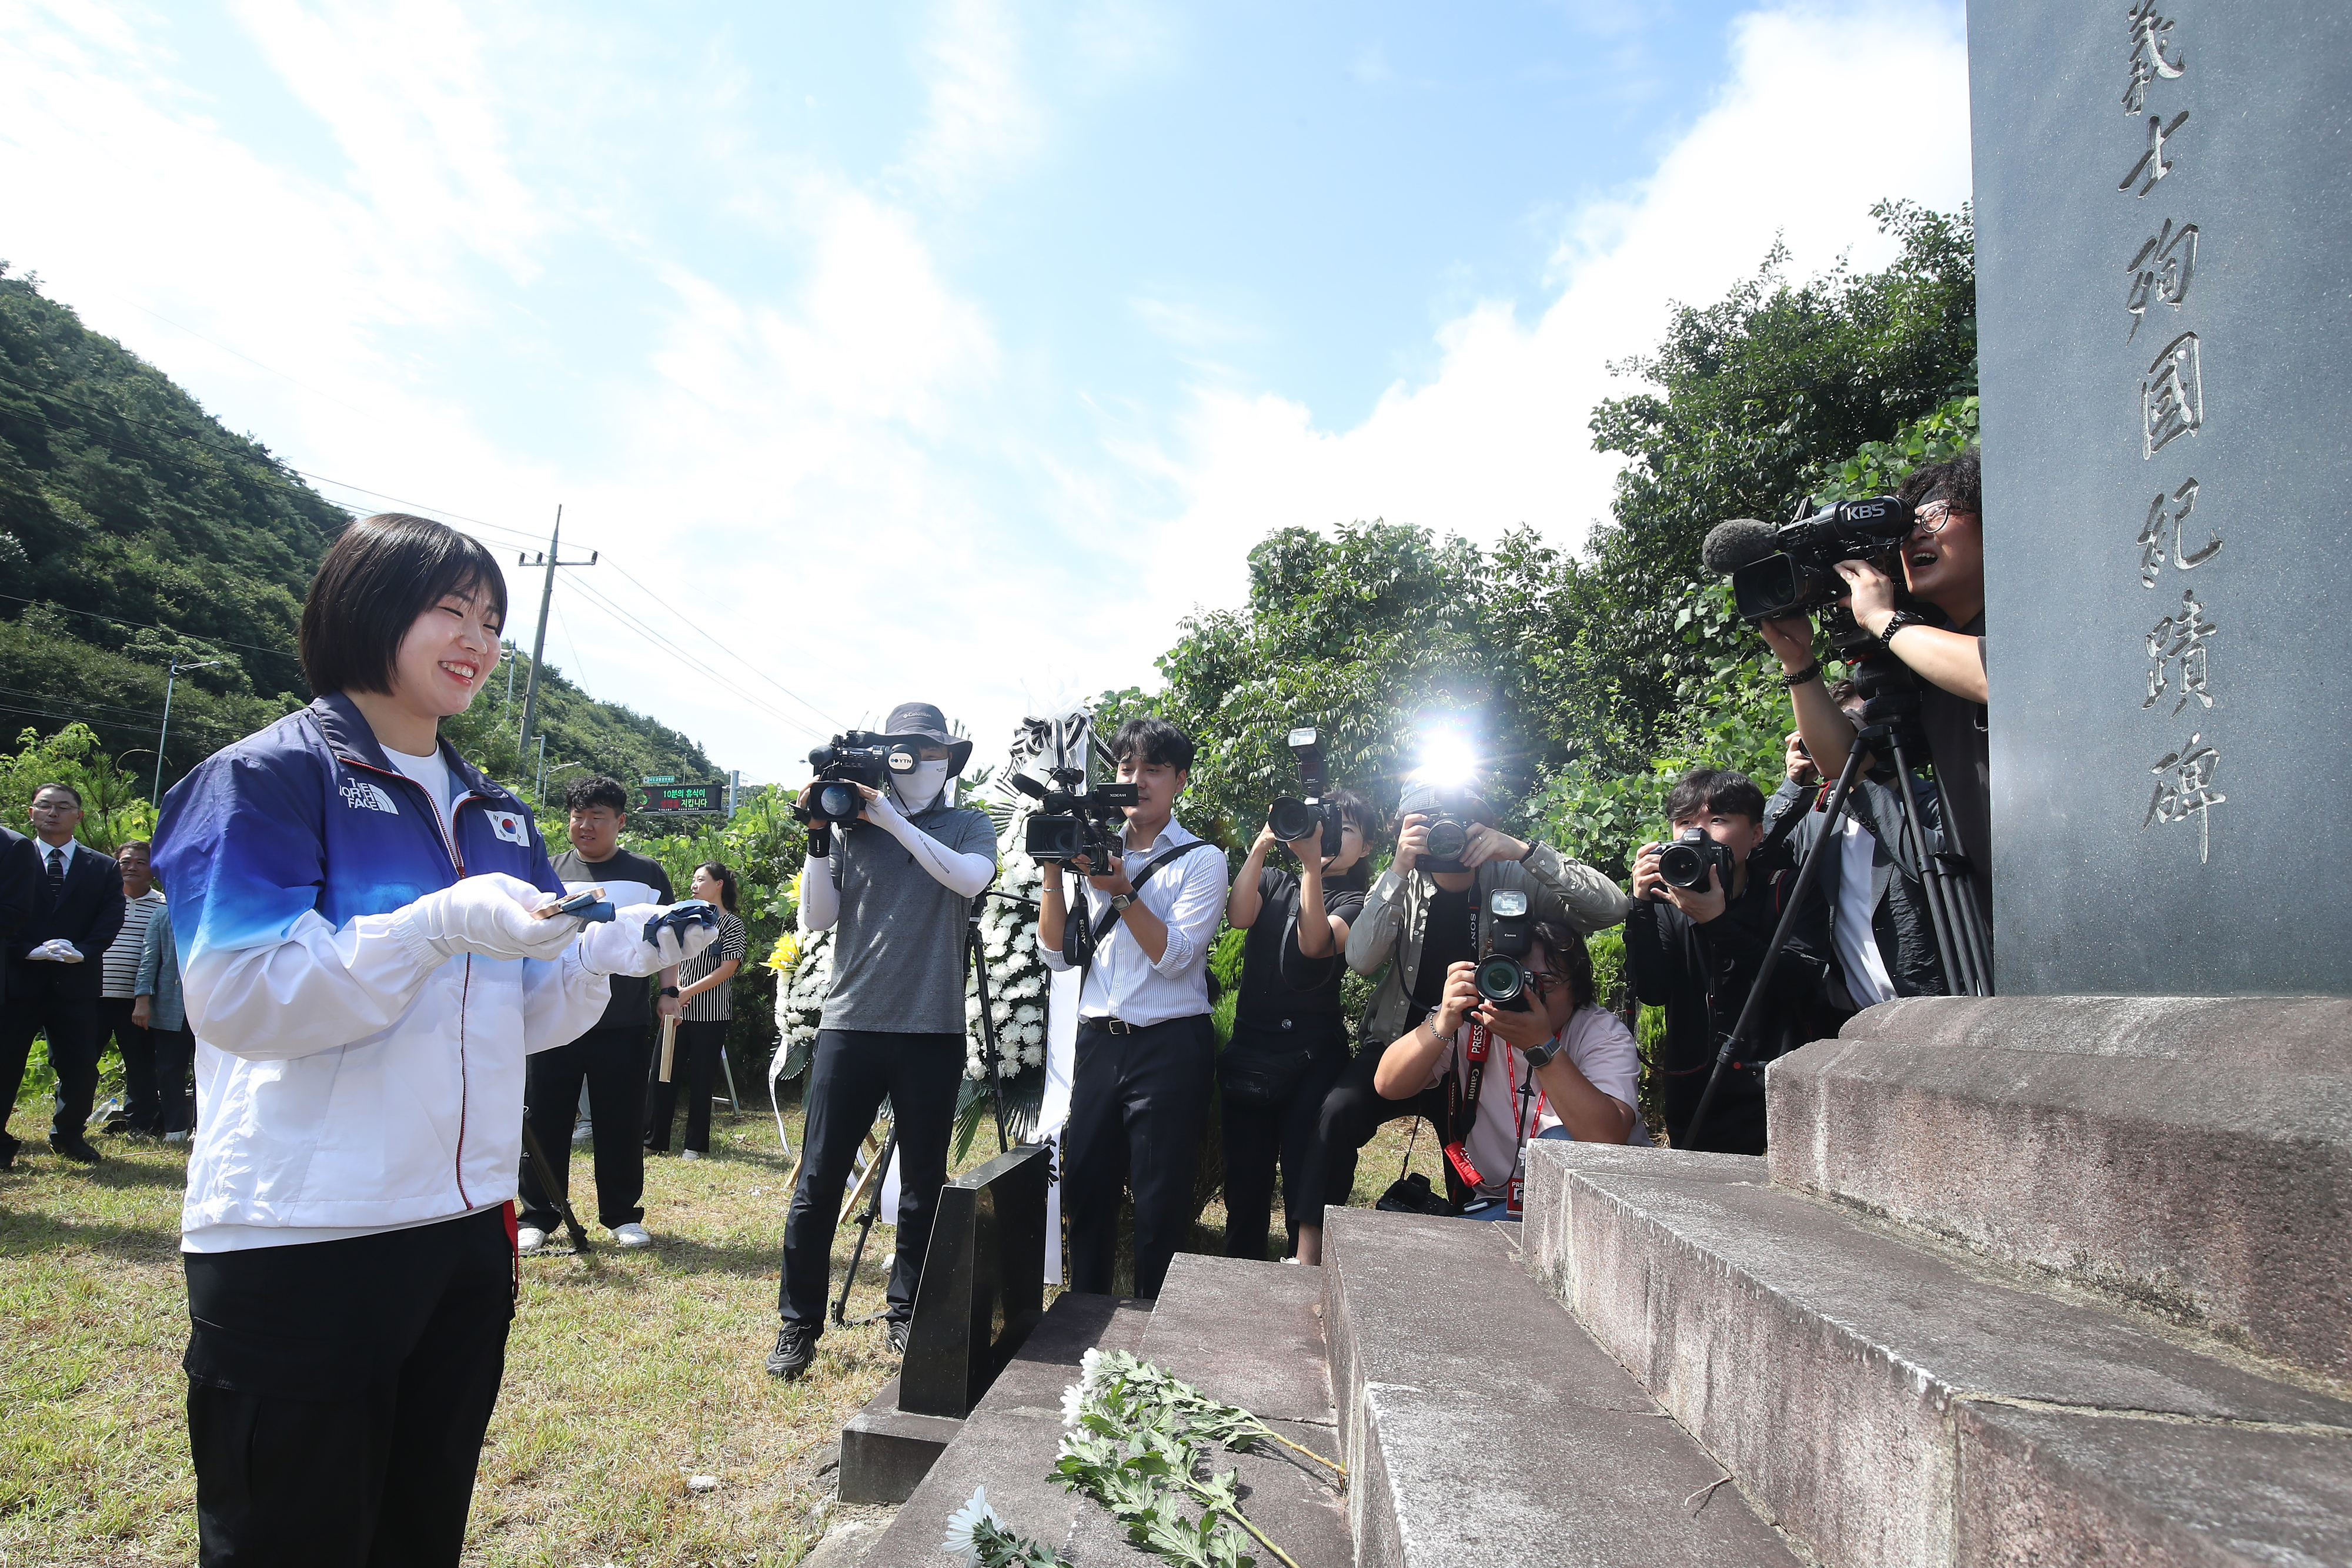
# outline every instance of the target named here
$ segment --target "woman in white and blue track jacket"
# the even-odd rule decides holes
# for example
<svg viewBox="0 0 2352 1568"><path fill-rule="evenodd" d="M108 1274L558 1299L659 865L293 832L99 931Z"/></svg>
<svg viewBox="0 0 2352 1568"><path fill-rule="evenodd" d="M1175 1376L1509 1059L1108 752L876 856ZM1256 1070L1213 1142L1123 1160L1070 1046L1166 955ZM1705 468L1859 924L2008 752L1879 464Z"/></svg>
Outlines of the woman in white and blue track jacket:
<svg viewBox="0 0 2352 1568"><path fill-rule="evenodd" d="M700 948L709 932L645 934L653 905L625 910L609 925L535 914L562 892L529 810L438 738L439 719L466 710L498 663L506 602L501 569L479 542L425 519L388 513L352 524L323 560L302 611L299 650L314 703L210 758L165 799L153 857L172 890L200 1103L184 1207L184 1255L194 1329L185 1359L203 1563L457 1563L482 1437L498 1393L516 1285L512 1245L526 1053L573 1040L604 1010L612 974L649 975Z"/></svg>

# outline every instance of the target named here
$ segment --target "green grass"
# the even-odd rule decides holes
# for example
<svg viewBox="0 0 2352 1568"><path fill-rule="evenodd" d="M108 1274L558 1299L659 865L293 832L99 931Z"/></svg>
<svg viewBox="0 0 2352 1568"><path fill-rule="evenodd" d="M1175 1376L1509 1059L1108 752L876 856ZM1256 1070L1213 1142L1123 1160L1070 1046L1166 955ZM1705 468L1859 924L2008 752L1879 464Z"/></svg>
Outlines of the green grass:
<svg viewBox="0 0 2352 1568"><path fill-rule="evenodd" d="M656 1248L625 1254L593 1226L593 1255L527 1258L500 1401L488 1435L469 1527L466 1563L478 1565L787 1565L800 1561L817 1538L810 1512L826 1489L814 1470L844 1422L892 1375L879 1325L829 1332L808 1376L787 1385L768 1377L761 1363L774 1338L776 1277L788 1176L771 1116L715 1117L711 1159L648 1158L646 1206ZM187 1457L181 1357L188 1331L176 1237L184 1155L161 1144L104 1137L100 1166L71 1166L32 1140L0 1180L0 1568L189 1563L194 1555L194 1481ZM1408 1124L1397 1123L1363 1154L1354 1201L1366 1204L1394 1177ZM851 1317L880 1309L891 1229L877 1227L849 1302ZM1211 1204L1194 1235L1198 1250L1223 1251L1223 1207ZM46 1127L46 1108L26 1100L13 1119L18 1133ZM587 1150L574 1150L572 1182L583 1199L593 1186ZM844 1226L835 1243L835 1289L856 1233ZM689 1492L692 1473L718 1475L717 1491ZM1413 1165L1433 1171L1435 1152L1423 1136ZM965 1166L981 1164L993 1139L982 1137Z"/></svg>

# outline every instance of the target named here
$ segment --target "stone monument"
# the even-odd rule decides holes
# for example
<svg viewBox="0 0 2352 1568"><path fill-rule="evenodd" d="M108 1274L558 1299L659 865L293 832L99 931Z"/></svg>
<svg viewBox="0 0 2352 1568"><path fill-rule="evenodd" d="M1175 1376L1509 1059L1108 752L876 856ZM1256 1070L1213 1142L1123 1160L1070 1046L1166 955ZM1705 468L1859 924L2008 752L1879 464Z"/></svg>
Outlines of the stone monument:
<svg viewBox="0 0 2352 1568"><path fill-rule="evenodd" d="M1969 16L1983 424L1998 988L2003 994L2227 995L2352 992L2352 908L2322 801L2352 769L2352 660L2332 652L2352 611L2352 559L2343 514L2352 478L2352 6L2329 2L2229 8L2201 0L1971 0Z"/></svg>

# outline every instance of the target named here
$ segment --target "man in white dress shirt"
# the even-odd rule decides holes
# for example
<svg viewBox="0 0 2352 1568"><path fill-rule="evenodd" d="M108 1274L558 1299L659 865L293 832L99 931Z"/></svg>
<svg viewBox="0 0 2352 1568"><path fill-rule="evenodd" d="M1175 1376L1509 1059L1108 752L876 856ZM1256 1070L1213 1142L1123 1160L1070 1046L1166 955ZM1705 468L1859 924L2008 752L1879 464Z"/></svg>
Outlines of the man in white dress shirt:
<svg viewBox="0 0 2352 1568"><path fill-rule="evenodd" d="M1110 743L1119 781L1136 784L1138 795L1108 873L1085 879L1086 917L1099 934L1081 990L1070 1109L1061 1148L1063 1210L1069 1223L1072 1289L1105 1294L1111 1290L1119 1199L1124 1186L1135 1196L1135 1296L1155 1298L1192 1216L1192 1190L1213 1084L1214 1050L1205 964L1227 897L1227 868L1223 854L1172 818L1174 800L1186 786L1195 748L1189 737L1164 720L1144 717L1123 724ZM1062 866L1047 864L1041 894L1038 947L1048 968L1074 967L1062 950L1068 920Z"/></svg>

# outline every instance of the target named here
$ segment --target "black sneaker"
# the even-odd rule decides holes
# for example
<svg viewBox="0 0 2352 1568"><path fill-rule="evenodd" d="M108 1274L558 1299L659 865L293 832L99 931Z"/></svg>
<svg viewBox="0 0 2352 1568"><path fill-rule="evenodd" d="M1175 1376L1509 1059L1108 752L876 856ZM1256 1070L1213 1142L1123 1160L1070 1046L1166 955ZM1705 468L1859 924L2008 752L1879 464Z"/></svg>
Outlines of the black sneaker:
<svg viewBox="0 0 2352 1568"><path fill-rule="evenodd" d="M887 1336L888 1351L891 1355L903 1357L907 1349L910 1330L910 1320L892 1319L887 1322Z"/></svg>
<svg viewBox="0 0 2352 1568"><path fill-rule="evenodd" d="M5 1134L0 1134L0 1170L12 1169L15 1157L20 1146L19 1141Z"/></svg>
<svg viewBox="0 0 2352 1568"><path fill-rule="evenodd" d="M786 1320L781 1327L773 1348L765 1359L765 1369L771 1375L790 1379L802 1375L813 1363L820 1331L811 1326Z"/></svg>
<svg viewBox="0 0 2352 1568"><path fill-rule="evenodd" d="M104 1156L83 1137L76 1135L61 1137L54 1136L49 1140L52 1150L62 1157L88 1165L100 1164Z"/></svg>

